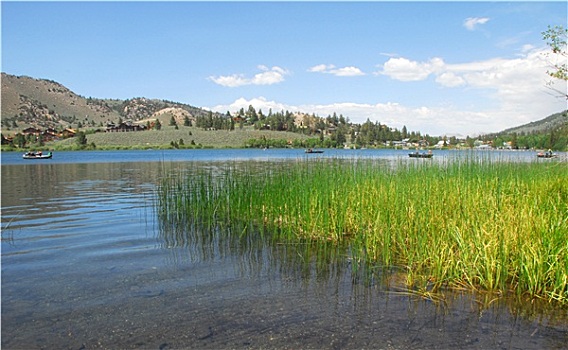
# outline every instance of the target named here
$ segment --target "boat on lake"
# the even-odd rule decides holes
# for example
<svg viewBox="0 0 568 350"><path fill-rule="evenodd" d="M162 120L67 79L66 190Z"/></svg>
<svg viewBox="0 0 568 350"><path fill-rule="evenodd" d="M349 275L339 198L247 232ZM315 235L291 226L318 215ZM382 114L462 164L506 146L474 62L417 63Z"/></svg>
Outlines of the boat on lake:
<svg viewBox="0 0 568 350"><path fill-rule="evenodd" d="M542 153L544 152L541 152L537 154L538 159L539 158L553 158L557 157L557 154L548 152Z"/></svg>
<svg viewBox="0 0 568 350"><path fill-rule="evenodd" d="M309 148L311 149L308 149L304 152L307 153L322 153L325 151L321 150L316 150Z"/></svg>
<svg viewBox="0 0 568 350"><path fill-rule="evenodd" d="M433 157L433 153L429 152L430 153L424 153L415 152L411 153L408 153L409 157L414 158L431 158Z"/></svg>
<svg viewBox="0 0 568 350"><path fill-rule="evenodd" d="M44 153L40 151L38 152L27 152L23 155L23 159L48 159L52 158L52 152L50 152Z"/></svg>

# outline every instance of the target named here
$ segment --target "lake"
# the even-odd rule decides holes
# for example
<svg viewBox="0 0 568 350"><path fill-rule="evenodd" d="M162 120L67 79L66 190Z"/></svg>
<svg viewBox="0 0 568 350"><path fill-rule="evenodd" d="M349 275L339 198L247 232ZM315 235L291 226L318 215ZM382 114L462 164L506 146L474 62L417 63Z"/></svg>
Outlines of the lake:
<svg viewBox="0 0 568 350"><path fill-rule="evenodd" d="M350 262L331 253L310 252L310 247L280 244L259 239L240 239L221 231L208 241L170 232L161 225L155 212L155 189L160 177L198 167L222 167L229 162L254 161L268 167L272 161L284 162L334 157L375 159L382 162L413 162L443 161L474 154L486 159L526 162L536 161L535 152L494 151L478 153L474 152L436 151L434 159L409 159L405 150L326 150L321 154L304 154L303 150L178 150L55 152L52 160L23 160L20 153L2 153L1 179L2 267L2 349L73 349L116 348L167 349L190 348L340 349L371 348L385 349L480 348L565 349L568 342L568 310L550 309L541 304L519 305L498 298L488 303L484 295L450 293L444 305L403 293L395 286L383 283L381 277L371 281L354 278ZM559 159L543 160L567 164L564 152Z"/></svg>

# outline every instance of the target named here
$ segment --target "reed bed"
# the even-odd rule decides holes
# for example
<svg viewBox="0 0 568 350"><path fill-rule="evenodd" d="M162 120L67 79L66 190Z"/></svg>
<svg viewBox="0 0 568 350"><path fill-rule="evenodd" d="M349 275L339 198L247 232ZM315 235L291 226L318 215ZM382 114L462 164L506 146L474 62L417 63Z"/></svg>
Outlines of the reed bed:
<svg viewBox="0 0 568 350"><path fill-rule="evenodd" d="M197 169L188 175L175 175L164 179L158 189L158 215L169 226L229 228L240 235L258 234L262 237L284 241L303 241L350 245L351 259L379 267L395 267L404 271L406 287L430 293L446 288L493 292L505 295L543 299L568 305L568 172L565 163L515 163L468 160L445 162L401 162L395 166L368 160L307 160L303 161L275 163L261 168L253 163L235 164L222 168Z"/></svg>

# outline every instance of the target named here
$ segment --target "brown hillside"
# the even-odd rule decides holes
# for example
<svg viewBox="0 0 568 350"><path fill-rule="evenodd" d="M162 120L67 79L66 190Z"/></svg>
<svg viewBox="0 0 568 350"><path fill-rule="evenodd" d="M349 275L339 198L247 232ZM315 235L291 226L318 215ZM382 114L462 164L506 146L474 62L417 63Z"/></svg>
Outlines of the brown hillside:
<svg viewBox="0 0 568 350"><path fill-rule="evenodd" d="M193 123L196 117L208 115L208 111L181 103L155 99L141 98L134 98L126 100L86 98L75 93L59 83L50 80L38 79L25 76L17 76L1 73L1 128L4 135L14 134L30 126L41 129L52 128L59 130L67 127L92 129L105 127L108 122L116 123L119 119L132 121L136 122L159 119L161 123L167 125L173 115L178 125L183 125L184 117L188 116Z"/></svg>
<svg viewBox="0 0 568 350"><path fill-rule="evenodd" d="M64 86L53 81L33 78L22 76L20 77L2 73L1 89L2 115L2 129L4 130L9 121L10 127L14 119L19 127L33 126L38 127L51 127L55 128L66 127L73 123L80 122L84 125L97 125L107 120L118 120L119 114L108 106L104 101L95 99L87 99L74 93Z"/></svg>

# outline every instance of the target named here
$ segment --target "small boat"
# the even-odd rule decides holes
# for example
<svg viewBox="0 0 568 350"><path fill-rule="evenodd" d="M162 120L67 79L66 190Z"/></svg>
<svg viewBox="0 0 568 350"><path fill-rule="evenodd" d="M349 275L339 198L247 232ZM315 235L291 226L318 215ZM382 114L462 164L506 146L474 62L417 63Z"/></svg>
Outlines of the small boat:
<svg viewBox="0 0 568 350"><path fill-rule="evenodd" d="M557 154L548 152L543 153L541 152L537 154L538 159L539 158L553 158L557 157Z"/></svg>
<svg viewBox="0 0 568 350"><path fill-rule="evenodd" d="M304 151L306 152L304 153L322 153L325 151L321 150L308 149Z"/></svg>
<svg viewBox="0 0 568 350"><path fill-rule="evenodd" d="M50 152L44 153L40 151L41 152L27 152L23 155L23 159L51 159L52 157L52 152Z"/></svg>
<svg viewBox="0 0 568 350"><path fill-rule="evenodd" d="M432 158L433 156L433 154L431 153L423 153L415 152L413 153L408 153L409 157L414 158Z"/></svg>

